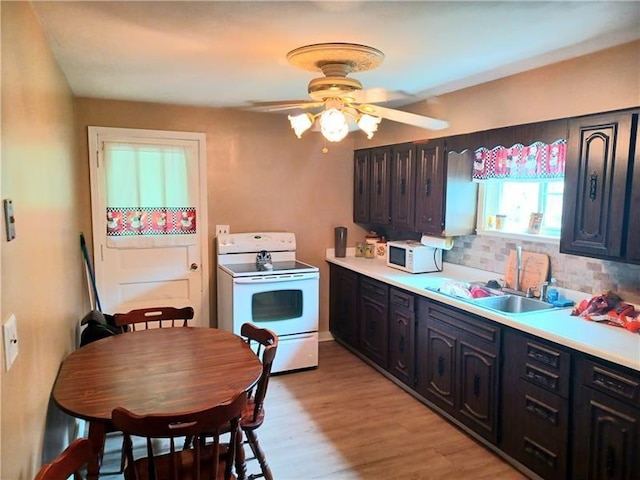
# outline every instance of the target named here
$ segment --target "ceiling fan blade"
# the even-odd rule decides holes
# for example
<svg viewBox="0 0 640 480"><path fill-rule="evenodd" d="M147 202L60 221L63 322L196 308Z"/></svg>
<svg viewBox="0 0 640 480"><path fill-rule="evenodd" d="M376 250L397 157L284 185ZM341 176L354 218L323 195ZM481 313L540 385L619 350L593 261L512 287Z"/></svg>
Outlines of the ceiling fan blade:
<svg viewBox="0 0 640 480"><path fill-rule="evenodd" d="M405 101L407 103L411 103L419 101L419 99L413 96L400 91L391 91L381 87L374 88L371 88L354 91L349 93L348 96L353 98L355 103L385 103L401 101Z"/></svg>
<svg viewBox="0 0 640 480"><path fill-rule="evenodd" d="M246 108L248 110L262 112L277 112L289 110L304 109L310 109L319 107L325 104L322 102L318 102L302 100L291 100L287 101L254 102Z"/></svg>
<svg viewBox="0 0 640 480"><path fill-rule="evenodd" d="M375 105L366 104L355 106L360 112L369 114L374 116L378 116L389 120L414 126L431 130L441 130L449 127L449 123L443 120L394 109L379 106Z"/></svg>

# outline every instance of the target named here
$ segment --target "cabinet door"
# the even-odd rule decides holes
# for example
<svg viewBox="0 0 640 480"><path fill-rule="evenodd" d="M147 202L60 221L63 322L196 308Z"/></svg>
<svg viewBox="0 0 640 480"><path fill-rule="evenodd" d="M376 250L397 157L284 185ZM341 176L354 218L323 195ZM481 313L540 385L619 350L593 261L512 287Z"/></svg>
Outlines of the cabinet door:
<svg viewBox="0 0 640 480"><path fill-rule="evenodd" d="M381 225L386 225L390 223L390 149L386 147L382 147L371 150L371 165L370 204L370 210L369 221L374 224Z"/></svg>
<svg viewBox="0 0 640 480"><path fill-rule="evenodd" d="M445 187L444 183L445 173L444 154L442 144L437 142L417 146L416 159L417 157L415 193L415 226L417 231L432 235L441 235L444 229L444 203Z"/></svg>
<svg viewBox="0 0 640 480"><path fill-rule="evenodd" d="M630 480L640 478L640 463L637 458L640 447L640 409L630 406L580 384L577 389L575 399L573 470L573 478L592 480L606 479L617 480Z"/></svg>
<svg viewBox="0 0 640 480"><path fill-rule="evenodd" d="M415 359L414 354L414 334L415 316L413 311L394 305L390 305L389 329L389 368L390 372L404 383L412 387L414 386L414 363Z"/></svg>
<svg viewBox="0 0 640 480"><path fill-rule="evenodd" d="M414 194L415 172L415 147L412 143L394 146L393 150L392 173L391 190L392 194L391 209L392 224L394 228L409 230L413 228L414 224L414 207L415 203Z"/></svg>
<svg viewBox="0 0 640 480"><path fill-rule="evenodd" d="M370 183L371 175L370 150L361 150L355 152L354 157L354 208L353 212L354 222L369 223L370 201Z"/></svg>
<svg viewBox="0 0 640 480"><path fill-rule="evenodd" d="M456 406L456 389L457 385L456 376L456 351L457 347L456 332L441 323L428 319L426 327L426 337L425 341L427 356L426 363L419 366L424 369L420 385L420 393L427 398L447 411L453 414Z"/></svg>
<svg viewBox="0 0 640 480"><path fill-rule="evenodd" d="M330 331L334 336L343 341L356 348L359 346L359 334L357 316L358 275L353 271L331 264L330 267Z"/></svg>
<svg viewBox="0 0 640 480"><path fill-rule="evenodd" d="M386 369L388 360L388 286L384 283L366 278L361 279L359 314L360 324L360 350L371 359L382 367Z"/></svg>
<svg viewBox="0 0 640 480"><path fill-rule="evenodd" d="M630 113L608 114L576 119L570 121L565 174L562 229L560 247L561 252L604 258L620 258L622 254L622 246L627 176L629 161L632 118Z"/></svg>
<svg viewBox="0 0 640 480"><path fill-rule="evenodd" d="M476 432L493 442L497 443L498 385L498 364L496 355L484 350L480 345L475 345L463 337L459 343L460 384L461 388L460 397L460 413L465 423L470 425Z"/></svg>
<svg viewBox="0 0 640 480"><path fill-rule="evenodd" d="M633 165L633 177L629 200L629 211L628 222L626 259L635 263L640 263L640 132L639 128L640 120L636 124L636 136L635 157Z"/></svg>

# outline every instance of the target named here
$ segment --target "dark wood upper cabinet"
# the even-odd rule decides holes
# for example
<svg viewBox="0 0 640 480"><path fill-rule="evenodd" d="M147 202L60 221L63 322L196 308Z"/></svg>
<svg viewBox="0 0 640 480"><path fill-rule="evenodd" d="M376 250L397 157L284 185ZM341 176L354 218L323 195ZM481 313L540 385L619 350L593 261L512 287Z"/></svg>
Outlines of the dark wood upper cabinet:
<svg viewBox="0 0 640 480"><path fill-rule="evenodd" d="M443 234L445 227L444 211L446 174L445 170L444 147L443 142L430 142L423 145L418 145L416 156L417 160L415 190L415 224L416 230L426 234L439 236ZM469 174L469 182L471 175L471 170Z"/></svg>
<svg viewBox="0 0 640 480"><path fill-rule="evenodd" d="M354 223L369 223L379 225L389 225L390 219L391 147L378 147L370 149L356 151L354 155Z"/></svg>
<svg viewBox="0 0 640 480"><path fill-rule="evenodd" d="M629 196L628 228L626 240L626 258L630 261L636 263L640 263L640 129L638 125L640 122L640 114L636 119L638 123L635 128L636 135L635 152L633 166L633 173Z"/></svg>
<svg viewBox="0 0 640 480"><path fill-rule="evenodd" d="M391 222L395 228L411 230L414 224L415 198L415 144L408 143L394 146L392 150L393 154L392 161L391 186Z"/></svg>
<svg viewBox="0 0 640 480"><path fill-rule="evenodd" d="M560 247L560 252L608 259L619 260L624 259L624 241L628 190L630 186L629 174L633 168L633 153L632 146L635 140L637 125L637 113L621 112L577 118L570 121L566 163L562 229Z"/></svg>
<svg viewBox="0 0 640 480"><path fill-rule="evenodd" d="M371 150L357 150L354 155L354 222L369 223L370 199L370 187L371 165L370 160Z"/></svg>
<svg viewBox="0 0 640 480"><path fill-rule="evenodd" d="M370 217L370 222L380 225L386 225L390 223L390 169L391 165L390 158L390 148L386 147L381 147L373 150L371 154L372 171L371 180L371 189L370 200L371 204Z"/></svg>

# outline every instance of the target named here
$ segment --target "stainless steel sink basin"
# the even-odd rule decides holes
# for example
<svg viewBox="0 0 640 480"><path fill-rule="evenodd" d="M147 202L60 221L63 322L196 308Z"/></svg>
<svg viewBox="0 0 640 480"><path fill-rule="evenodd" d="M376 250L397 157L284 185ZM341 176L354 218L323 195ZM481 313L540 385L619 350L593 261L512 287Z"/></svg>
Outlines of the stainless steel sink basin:
<svg viewBox="0 0 640 480"><path fill-rule="evenodd" d="M510 314L520 314L555 308L550 304L536 299L512 295L502 295L500 296L484 297L473 300L473 303L483 307Z"/></svg>

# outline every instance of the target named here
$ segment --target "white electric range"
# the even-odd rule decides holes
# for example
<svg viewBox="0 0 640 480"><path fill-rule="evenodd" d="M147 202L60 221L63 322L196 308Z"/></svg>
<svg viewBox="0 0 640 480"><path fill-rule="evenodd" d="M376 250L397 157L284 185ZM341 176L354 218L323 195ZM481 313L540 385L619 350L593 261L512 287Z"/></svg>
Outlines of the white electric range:
<svg viewBox="0 0 640 480"><path fill-rule="evenodd" d="M277 334L279 343L272 371L275 373L318 366L319 268L296 260L296 245L295 234L290 232L266 232L262 233L242 233L221 235L216 238L218 267L217 276L218 327L239 334L243 323L250 322L261 328L268 328Z"/></svg>

